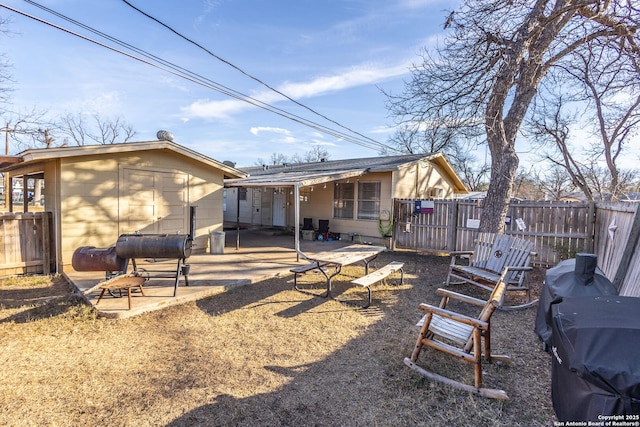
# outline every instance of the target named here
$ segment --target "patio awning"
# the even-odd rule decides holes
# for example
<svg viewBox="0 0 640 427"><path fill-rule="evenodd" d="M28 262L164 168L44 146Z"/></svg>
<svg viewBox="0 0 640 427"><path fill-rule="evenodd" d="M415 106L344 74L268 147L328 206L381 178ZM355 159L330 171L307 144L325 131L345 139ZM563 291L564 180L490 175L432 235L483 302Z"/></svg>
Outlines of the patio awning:
<svg viewBox="0 0 640 427"><path fill-rule="evenodd" d="M225 187L286 187L299 186L299 188L314 185L361 176L367 173L368 169L363 169L338 171L328 172L284 172L271 174L248 176L247 178L235 179L226 179L224 183Z"/></svg>
<svg viewBox="0 0 640 427"><path fill-rule="evenodd" d="M223 186L228 187L261 188L292 187L294 191L295 209L295 250L298 255L302 255L306 260L307 256L300 250L299 236L300 208L300 189L304 187L361 176L367 173L368 169L363 167L363 169L326 172L315 171L315 172L303 171L298 172L292 171L269 174L249 176L241 179L226 179ZM239 248L239 219L236 248Z"/></svg>

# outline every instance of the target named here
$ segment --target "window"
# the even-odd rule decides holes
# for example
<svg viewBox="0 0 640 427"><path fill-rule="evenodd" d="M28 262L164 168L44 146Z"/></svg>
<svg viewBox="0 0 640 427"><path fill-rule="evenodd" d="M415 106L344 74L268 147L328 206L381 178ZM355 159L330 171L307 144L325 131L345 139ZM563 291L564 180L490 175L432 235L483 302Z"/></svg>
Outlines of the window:
<svg viewBox="0 0 640 427"><path fill-rule="evenodd" d="M247 189L245 188L239 188L238 191L238 200L242 201L246 201L247 199Z"/></svg>
<svg viewBox="0 0 640 427"><path fill-rule="evenodd" d="M333 214L334 218L338 218L353 219L354 211L354 183L337 183L334 190L334 205Z"/></svg>
<svg viewBox="0 0 640 427"><path fill-rule="evenodd" d="M443 198L443 194L444 190L441 188L434 187L434 188L429 189L429 193L428 196L429 198L438 199Z"/></svg>
<svg viewBox="0 0 640 427"><path fill-rule="evenodd" d="M380 208L380 190L381 186L380 182L360 182L358 185L358 219L370 219L368 220L378 219Z"/></svg>
<svg viewBox="0 0 640 427"><path fill-rule="evenodd" d="M227 190L225 187L223 190L223 212L226 212L227 210Z"/></svg>

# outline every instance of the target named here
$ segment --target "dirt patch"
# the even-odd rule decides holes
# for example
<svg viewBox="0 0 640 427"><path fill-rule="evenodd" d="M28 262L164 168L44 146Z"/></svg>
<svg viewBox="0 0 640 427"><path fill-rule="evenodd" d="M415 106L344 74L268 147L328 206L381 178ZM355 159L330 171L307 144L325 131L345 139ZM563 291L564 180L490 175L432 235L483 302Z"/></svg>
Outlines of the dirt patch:
<svg viewBox="0 0 640 427"><path fill-rule="evenodd" d="M405 284L398 287L396 276L373 287L373 306L360 311L334 301L304 295L292 289L292 277L272 279L196 302L124 320L97 319L93 310L74 297L60 278L0 280L0 334L4 348L0 355L0 424L13 426L42 425L213 426L217 425L278 426L326 425L433 426L444 425L483 426L549 426L555 420L550 399L550 360L533 332L535 309L496 313L492 321L492 349L513 358L510 365L485 365L485 385L504 389L512 400L502 402L476 397L427 380L405 366L402 359L410 354L418 334L419 302L438 303L435 291L445 279L449 258L398 252L381 254L374 264L382 265L393 260L405 261ZM441 373L473 383L472 366L427 349L421 357L422 363ZM366 291L348 286L349 281L363 274L363 267L347 267L334 280L334 289L343 299L362 300ZM301 283L322 287L322 275L308 274L301 277ZM544 271L532 275L535 295L539 292ZM452 289L467 293L479 291L460 287Z"/></svg>

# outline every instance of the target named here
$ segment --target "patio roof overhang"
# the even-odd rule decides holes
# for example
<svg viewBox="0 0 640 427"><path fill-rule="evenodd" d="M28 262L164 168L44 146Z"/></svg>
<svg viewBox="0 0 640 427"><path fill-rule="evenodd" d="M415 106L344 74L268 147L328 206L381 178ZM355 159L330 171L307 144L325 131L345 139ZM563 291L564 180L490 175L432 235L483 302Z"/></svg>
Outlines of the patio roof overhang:
<svg viewBox="0 0 640 427"><path fill-rule="evenodd" d="M369 169L359 169L357 170L334 171L329 173L325 172L287 172L281 173L250 176L246 178L234 179L226 179L224 183L225 187L288 187L297 186L301 188L309 186L361 176L367 173Z"/></svg>
<svg viewBox="0 0 640 427"><path fill-rule="evenodd" d="M300 249L299 235L300 231L300 189L309 186L361 176L367 173L369 169L360 169L356 170L334 171L329 173L325 172L284 172L280 173L250 176L246 178L234 179L227 179L223 182L225 187L261 188L282 187L293 187L294 191L295 209L295 229L294 236L296 253L305 259L309 259ZM238 249L240 244L239 239L240 233L239 216L238 214L237 225L237 236L236 249Z"/></svg>

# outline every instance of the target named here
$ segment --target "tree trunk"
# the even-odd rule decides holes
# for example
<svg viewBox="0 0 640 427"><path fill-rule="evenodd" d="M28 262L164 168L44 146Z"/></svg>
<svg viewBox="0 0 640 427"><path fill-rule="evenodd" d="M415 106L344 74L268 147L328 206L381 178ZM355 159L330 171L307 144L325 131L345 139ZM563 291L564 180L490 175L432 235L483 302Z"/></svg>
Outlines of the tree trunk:
<svg viewBox="0 0 640 427"><path fill-rule="evenodd" d="M519 160L512 144L507 143L504 139L501 141L495 141L489 145L498 146L502 155L492 155L492 162L490 184L484 204L481 216L480 226L480 230L485 232L500 233L504 232L506 220L506 215L508 210L513 184L517 171Z"/></svg>

